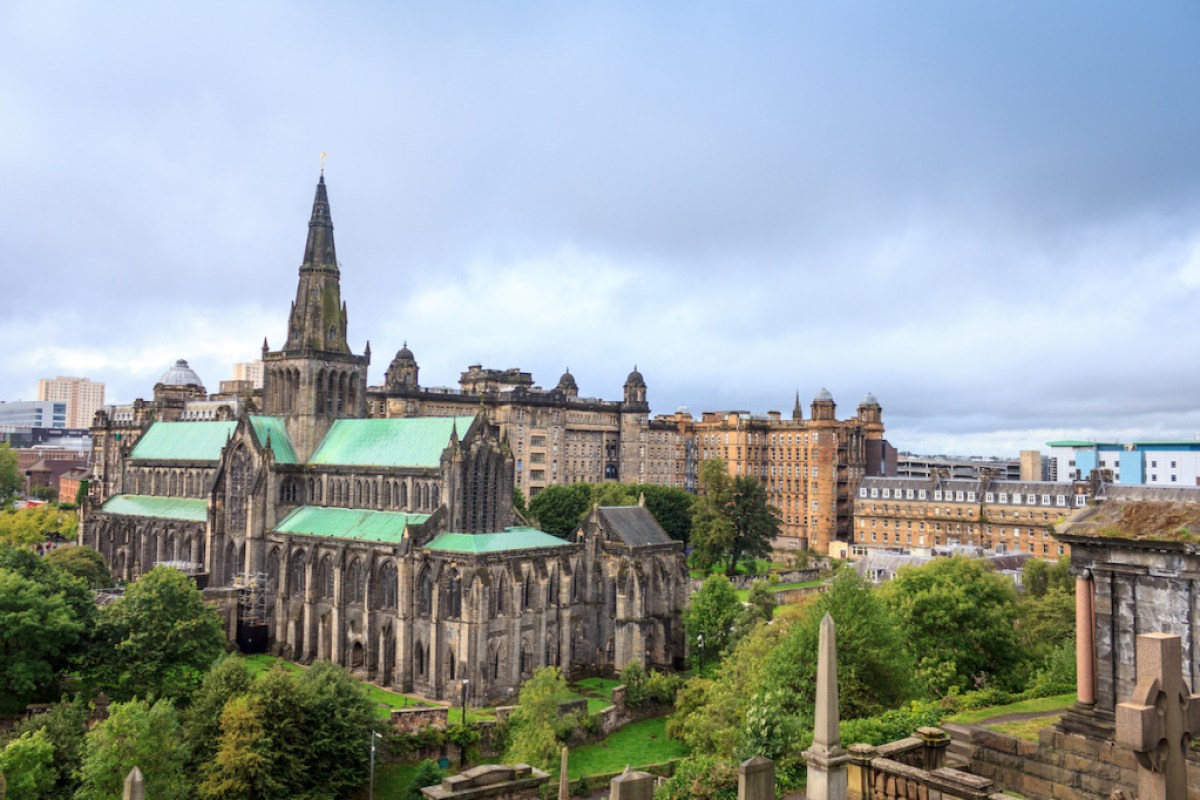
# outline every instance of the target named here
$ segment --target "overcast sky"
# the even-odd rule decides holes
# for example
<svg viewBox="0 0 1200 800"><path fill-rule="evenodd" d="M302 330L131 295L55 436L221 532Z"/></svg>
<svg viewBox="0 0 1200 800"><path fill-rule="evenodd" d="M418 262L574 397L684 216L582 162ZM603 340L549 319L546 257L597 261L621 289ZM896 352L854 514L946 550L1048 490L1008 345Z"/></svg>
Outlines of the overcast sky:
<svg viewBox="0 0 1200 800"><path fill-rule="evenodd" d="M38 377L81 374L107 383L110 402L145 396L175 358L187 358L212 391L268 339L281 346L322 150L329 153L326 170L353 348L372 342L374 384L404 340L416 352L424 385L453 385L467 364L524 368L547 388L569 366L584 395L615 399L635 363L646 376L652 410L783 409L827 386L848 417L868 390L879 397L892 444L912 451L1008 455L1054 438L1190 438L1200 429L1200 3L1181 2L575 3L64 3L28 0L0 4L0 251L3 298L0 399L33 399Z"/></svg>

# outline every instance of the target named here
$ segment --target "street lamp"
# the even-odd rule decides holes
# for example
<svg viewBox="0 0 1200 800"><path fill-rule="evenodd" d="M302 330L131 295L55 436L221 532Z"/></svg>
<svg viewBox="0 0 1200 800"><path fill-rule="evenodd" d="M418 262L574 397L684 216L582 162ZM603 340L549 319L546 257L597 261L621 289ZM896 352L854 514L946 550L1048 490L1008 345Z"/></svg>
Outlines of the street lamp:
<svg viewBox="0 0 1200 800"><path fill-rule="evenodd" d="M467 703L469 679L464 679L461 681L462 701L462 724L465 725L467 721Z"/></svg>
<svg viewBox="0 0 1200 800"><path fill-rule="evenodd" d="M703 666L704 638L702 633L697 635L697 645L699 653L699 672L703 673Z"/></svg>
<svg viewBox="0 0 1200 800"><path fill-rule="evenodd" d="M370 770L369 793L369 800L374 800L375 755L376 749L375 739L381 735L372 729L370 739Z"/></svg>

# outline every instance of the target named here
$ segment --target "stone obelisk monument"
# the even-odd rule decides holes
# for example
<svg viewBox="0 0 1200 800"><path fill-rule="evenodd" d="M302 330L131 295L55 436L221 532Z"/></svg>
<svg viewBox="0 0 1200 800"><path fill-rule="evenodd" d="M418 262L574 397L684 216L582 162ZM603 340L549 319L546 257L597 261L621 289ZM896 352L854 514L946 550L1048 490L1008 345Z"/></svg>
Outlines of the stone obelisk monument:
<svg viewBox="0 0 1200 800"><path fill-rule="evenodd" d="M848 779L847 764L849 757L840 744L835 624L828 612L821 621L820 630L814 733L812 747L803 753L807 763L807 800L848 800Z"/></svg>

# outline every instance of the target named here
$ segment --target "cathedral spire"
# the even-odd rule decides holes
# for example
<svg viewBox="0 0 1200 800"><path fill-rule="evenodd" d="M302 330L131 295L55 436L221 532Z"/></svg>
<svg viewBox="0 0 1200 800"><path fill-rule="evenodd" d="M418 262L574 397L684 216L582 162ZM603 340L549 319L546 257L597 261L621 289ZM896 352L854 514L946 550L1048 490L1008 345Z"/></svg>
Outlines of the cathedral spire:
<svg viewBox="0 0 1200 800"><path fill-rule="evenodd" d="M309 268L322 268L331 269L336 273L338 268L334 244L333 227L323 171L317 185L312 210L302 269Z"/></svg>
<svg viewBox="0 0 1200 800"><path fill-rule="evenodd" d="M309 224L303 263L300 267L297 293L290 315L288 333L284 351L313 350L329 353L350 354L346 339L346 307L340 296L339 271L335 249L330 207L323 173L317 185Z"/></svg>

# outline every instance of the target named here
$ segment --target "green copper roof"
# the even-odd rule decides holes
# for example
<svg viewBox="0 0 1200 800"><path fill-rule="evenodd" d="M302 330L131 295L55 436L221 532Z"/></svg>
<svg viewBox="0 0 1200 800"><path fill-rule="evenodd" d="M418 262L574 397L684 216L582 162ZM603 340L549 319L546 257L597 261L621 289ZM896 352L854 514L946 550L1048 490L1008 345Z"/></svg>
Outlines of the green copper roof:
<svg viewBox="0 0 1200 800"><path fill-rule="evenodd" d="M442 533L426 545L425 549L478 554L565 546L572 543L548 533L530 527L511 527L502 532L481 534Z"/></svg>
<svg viewBox="0 0 1200 800"><path fill-rule="evenodd" d="M278 532L395 543L400 542L408 524L422 524L429 518L429 514L414 514L309 506L294 510L275 527Z"/></svg>
<svg viewBox="0 0 1200 800"><path fill-rule="evenodd" d="M105 502L99 511L103 513L173 519L185 521L202 522L207 521L207 501L203 499L133 495L116 495Z"/></svg>
<svg viewBox="0 0 1200 800"><path fill-rule="evenodd" d="M452 430L456 427L460 438L474 421L472 416L448 417L367 419L338 420L332 426L310 461L314 465L378 466L391 467L435 467L439 465L441 454L449 444Z"/></svg>
<svg viewBox="0 0 1200 800"><path fill-rule="evenodd" d="M286 428L283 418L260 416L251 416L250 419L257 437L261 445L265 446L269 437L271 447L277 464L297 464L297 457Z"/></svg>
<svg viewBox="0 0 1200 800"><path fill-rule="evenodd" d="M223 447L238 423L231 421L191 421L187 422L155 422L137 442L130 457L135 460L217 461Z"/></svg>

